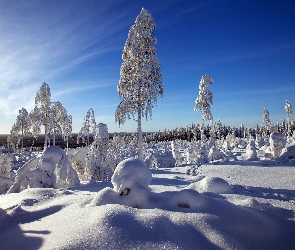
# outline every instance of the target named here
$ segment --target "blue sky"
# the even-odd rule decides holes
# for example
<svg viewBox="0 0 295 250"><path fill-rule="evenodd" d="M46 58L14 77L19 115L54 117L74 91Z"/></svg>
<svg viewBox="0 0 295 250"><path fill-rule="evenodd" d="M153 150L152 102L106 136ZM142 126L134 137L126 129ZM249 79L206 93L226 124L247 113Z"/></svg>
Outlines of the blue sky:
<svg viewBox="0 0 295 250"><path fill-rule="evenodd" d="M153 110L153 118L143 122L143 131L156 131L186 126L192 123L201 123L201 112L194 112L195 100L198 95L199 82L203 74L210 74L215 79L210 89L213 93L213 103L212 112L215 122L219 118L223 124L234 126L255 126L262 123L263 107L269 110L271 123L276 123L286 118L285 99L289 99L295 109L295 3L291 1L242 1L231 0L201 1L177 0L179 1L157 0L141 1L137 0L85 1L74 0L62 1L17 1L0 0L0 133L8 133L16 119L19 109L25 107L29 112L33 109L35 96L43 81L50 85L52 101L60 101L73 117L73 131L78 132L88 109L93 108L97 122L107 123L109 132L135 132L138 124L133 120L128 120L120 129L114 120L114 113L120 101L116 89L120 76L120 67L122 63L122 52L130 27L144 6L154 18L157 27L155 32L158 42L156 46L158 58L162 66L164 97Z"/></svg>

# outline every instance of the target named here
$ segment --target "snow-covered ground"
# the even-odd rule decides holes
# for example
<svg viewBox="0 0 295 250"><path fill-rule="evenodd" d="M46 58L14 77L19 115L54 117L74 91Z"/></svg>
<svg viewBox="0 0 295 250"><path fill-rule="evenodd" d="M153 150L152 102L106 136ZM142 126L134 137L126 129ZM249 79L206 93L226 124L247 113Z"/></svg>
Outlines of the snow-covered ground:
<svg viewBox="0 0 295 250"><path fill-rule="evenodd" d="M131 190L126 188L130 182L120 185L121 173L117 172L116 182L107 181L81 185L68 189L33 188L17 193L11 193L0 196L0 249L295 249L295 160L286 163L271 161L234 161L197 166L193 165L183 165L171 168L153 169L151 183L148 171L141 176L137 175L139 181ZM130 171L137 171L131 167Z"/></svg>

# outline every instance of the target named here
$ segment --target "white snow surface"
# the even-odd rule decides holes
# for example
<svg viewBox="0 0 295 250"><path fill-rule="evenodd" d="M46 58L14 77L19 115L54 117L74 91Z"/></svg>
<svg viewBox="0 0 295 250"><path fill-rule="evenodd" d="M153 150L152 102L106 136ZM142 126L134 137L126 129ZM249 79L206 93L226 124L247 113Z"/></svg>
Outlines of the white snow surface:
<svg viewBox="0 0 295 250"><path fill-rule="evenodd" d="M0 195L0 249L295 249L295 163L292 159L286 163L270 161L217 162L197 167L197 175L187 175L192 165L181 165L173 168L145 169L144 163L133 159L121 164L114 176L112 182L108 181L85 184L68 189L32 188L19 192ZM125 177L128 185L132 183L129 194L120 195L120 186ZM135 169L136 165L145 172L141 175ZM136 178L128 177L133 171ZM127 174L123 179L121 174ZM151 171L152 179L148 176ZM128 169L123 166L129 165Z"/></svg>

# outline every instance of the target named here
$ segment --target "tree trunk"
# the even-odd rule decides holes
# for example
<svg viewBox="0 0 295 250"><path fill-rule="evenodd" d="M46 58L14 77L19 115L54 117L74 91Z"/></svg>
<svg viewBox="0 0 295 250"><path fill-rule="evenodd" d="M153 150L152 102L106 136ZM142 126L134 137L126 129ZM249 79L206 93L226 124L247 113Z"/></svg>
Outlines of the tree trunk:
<svg viewBox="0 0 295 250"><path fill-rule="evenodd" d="M23 139L24 135L23 128L22 126L22 142L21 155L22 160L23 158Z"/></svg>
<svg viewBox="0 0 295 250"><path fill-rule="evenodd" d="M137 128L138 132L138 158L139 160L143 160L143 149L142 132L141 121L142 115L141 108L139 108L138 111L138 121L137 119L138 125L138 130Z"/></svg>
<svg viewBox="0 0 295 250"><path fill-rule="evenodd" d="M47 138L48 140L47 135L47 128L45 125L45 138L44 145L44 149L47 148Z"/></svg>
<svg viewBox="0 0 295 250"><path fill-rule="evenodd" d="M55 128L54 126L53 133L53 146L55 146Z"/></svg>
<svg viewBox="0 0 295 250"><path fill-rule="evenodd" d="M288 114L287 118L288 124L288 133L287 131L289 137L291 135L290 128L290 117Z"/></svg>

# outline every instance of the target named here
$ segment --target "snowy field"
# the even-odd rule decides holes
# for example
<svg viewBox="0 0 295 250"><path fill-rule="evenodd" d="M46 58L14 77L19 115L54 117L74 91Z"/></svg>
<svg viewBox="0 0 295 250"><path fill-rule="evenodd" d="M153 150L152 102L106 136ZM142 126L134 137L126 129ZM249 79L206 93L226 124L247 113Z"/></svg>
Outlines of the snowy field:
<svg viewBox="0 0 295 250"><path fill-rule="evenodd" d="M118 186L120 174L108 181L85 184L68 189L34 188L24 190L19 193L0 195L0 249L295 249L295 161L281 162L270 160L268 161L244 161L218 162L199 166L183 164L177 167L146 170L142 177L136 176L140 181L135 188L128 190L129 194L120 196L119 189L125 185ZM128 171L133 171L132 166Z"/></svg>

